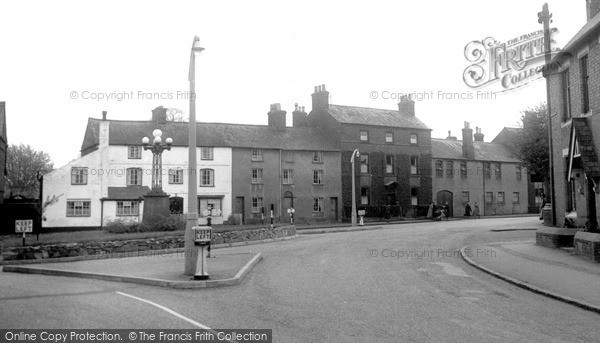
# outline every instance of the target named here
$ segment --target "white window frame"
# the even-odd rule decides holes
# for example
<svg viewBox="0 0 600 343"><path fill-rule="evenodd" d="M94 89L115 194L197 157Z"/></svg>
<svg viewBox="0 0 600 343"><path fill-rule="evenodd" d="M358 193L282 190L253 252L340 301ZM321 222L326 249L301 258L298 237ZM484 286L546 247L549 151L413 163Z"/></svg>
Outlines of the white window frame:
<svg viewBox="0 0 600 343"><path fill-rule="evenodd" d="M169 184L183 184L183 169L179 168L175 168L177 169L169 169Z"/></svg>
<svg viewBox="0 0 600 343"><path fill-rule="evenodd" d="M251 181L252 184L263 184L263 169L261 168L252 168L251 173L252 180Z"/></svg>
<svg viewBox="0 0 600 343"><path fill-rule="evenodd" d="M322 185L324 182L323 178L324 174L324 170L315 170L317 169L313 170L313 184L316 185Z"/></svg>
<svg viewBox="0 0 600 343"><path fill-rule="evenodd" d="M322 197L315 197L317 198L313 198L313 213L320 213L324 212L323 206L324 200L324 198Z"/></svg>
<svg viewBox="0 0 600 343"><path fill-rule="evenodd" d="M204 169L200 169L200 187L214 187L215 183L215 176L214 169L206 168L202 168Z"/></svg>
<svg viewBox="0 0 600 343"><path fill-rule="evenodd" d="M251 156L251 161L253 161L258 162L263 161L263 157L262 150L260 149L252 149Z"/></svg>
<svg viewBox="0 0 600 343"><path fill-rule="evenodd" d="M131 168L127 168L126 173L126 185L129 186L141 186L142 184L142 169L137 167L133 167Z"/></svg>
<svg viewBox="0 0 600 343"><path fill-rule="evenodd" d="M139 215L139 202L137 201L117 201L116 206L116 215L119 216L135 216Z"/></svg>
<svg viewBox="0 0 600 343"><path fill-rule="evenodd" d="M214 148L212 147L201 147L201 160L214 160Z"/></svg>
<svg viewBox="0 0 600 343"><path fill-rule="evenodd" d="M294 170L292 169L283 169L282 174L282 183L285 184L294 184L294 179L293 175Z"/></svg>
<svg viewBox="0 0 600 343"><path fill-rule="evenodd" d="M66 217L91 217L91 200L87 199L70 199L66 201ZM70 204L73 204L72 208L70 208Z"/></svg>
<svg viewBox="0 0 600 343"><path fill-rule="evenodd" d="M261 210L263 206L263 198L261 197L253 197L252 200L252 213L261 213Z"/></svg>
<svg viewBox="0 0 600 343"><path fill-rule="evenodd" d="M128 146L128 159L141 159L142 155L142 147L140 146Z"/></svg>
<svg viewBox="0 0 600 343"><path fill-rule="evenodd" d="M87 185L88 181L88 168L86 167L72 167L71 170L71 185Z"/></svg>

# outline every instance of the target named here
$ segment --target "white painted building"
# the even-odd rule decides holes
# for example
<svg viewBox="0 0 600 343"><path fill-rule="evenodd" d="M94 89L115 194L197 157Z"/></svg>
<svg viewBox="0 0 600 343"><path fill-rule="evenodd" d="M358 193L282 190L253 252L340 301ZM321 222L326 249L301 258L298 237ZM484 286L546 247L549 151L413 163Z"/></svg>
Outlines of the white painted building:
<svg viewBox="0 0 600 343"><path fill-rule="evenodd" d="M164 151L162 157L162 179L163 191L170 195L172 212L187 212L188 178L188 123L166 122L166 109L159 107L153 110L152 121L130 121L108 120L104 111L103 120L89 118L81 151L82 156L44 176L43 191L44 201L49 203L43 214L42 226L46 228L98 228L115 219L126 221L141 221L143 212L143 195L150 191L152 180L152 153L143 149L141 142L144 136L152 137L152 131L157 128L163 130L163 140L170 136L173 140L171 151ZM198 125L198 135L197 162L199 222L204 224L210 215L214 224L221 224L231 215L232 151L219 135L211 134L210 129Z"/></svg>

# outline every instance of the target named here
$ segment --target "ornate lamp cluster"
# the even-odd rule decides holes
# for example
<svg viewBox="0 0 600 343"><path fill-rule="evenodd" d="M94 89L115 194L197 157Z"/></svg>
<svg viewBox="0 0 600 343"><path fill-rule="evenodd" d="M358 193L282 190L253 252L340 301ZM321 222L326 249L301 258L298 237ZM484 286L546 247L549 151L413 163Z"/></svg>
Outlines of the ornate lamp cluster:
<svg viewBox="0 0 600 343"><path fill-rule="evenodd" d="M143 137L142 141L144 150L149 150L153 153L152 174L152 193L164 193L162 190L162 152L165 150L171 150L171 148L173 141L170 137L165 139L166 144L162 144L162 131L159 129L155 129L152 133L154 137L152 145L149 145L150 141L148 137Z"/></svg>

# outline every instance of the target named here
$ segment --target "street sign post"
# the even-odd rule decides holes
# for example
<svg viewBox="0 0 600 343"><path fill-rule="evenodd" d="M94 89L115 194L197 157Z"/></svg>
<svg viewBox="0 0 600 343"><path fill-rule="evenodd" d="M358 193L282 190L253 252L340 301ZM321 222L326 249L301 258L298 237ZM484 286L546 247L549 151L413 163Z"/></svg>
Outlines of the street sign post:
<svg viewBox="0 0 600 343"><path fill-rule="evenodd" d="M15 232L18 233L22 233L23 235L23 246L25 246L25 242L26 234L27 232L31 233L33 228L33 220L29 219L25 220L15 220Z"/></svg>
<svg viewBox="0 0 600 343"><path fill-rule="evenodd" d="M207 249L210 245L212 236L212 228L208 226L202 226L198 227L193 227L192 231L194 234L194 244L198 247L197 268L194 276L194 280L205 280L209 278L209 273L208 275L207 268L206 253Z"/></svg>

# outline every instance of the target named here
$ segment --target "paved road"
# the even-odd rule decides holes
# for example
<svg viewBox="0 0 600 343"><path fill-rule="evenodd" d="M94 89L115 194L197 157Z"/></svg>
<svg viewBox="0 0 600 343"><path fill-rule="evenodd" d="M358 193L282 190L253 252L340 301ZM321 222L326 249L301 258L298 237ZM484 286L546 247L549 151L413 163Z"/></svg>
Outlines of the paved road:
<svg viewBox="0 0 600 343"><path fill-rule="evenodd" d="M464 245L503 241L534 240L534 231L490 232L491 229L535 228L540 224L537 218L505 218L386 226L381 230L310 235L291 241L215 250L215 256L220 252L262 252L264 259L239 286L201 290L175 290L81 279L0 273L0 328L196 328L186 318L213 328L272 328L276 342L570 342L596 342L599 315L520 289L472 268L462 261L457 251ZM116 292L132 295L166 307L182 316L178 317L159 308Z"/></svg>

